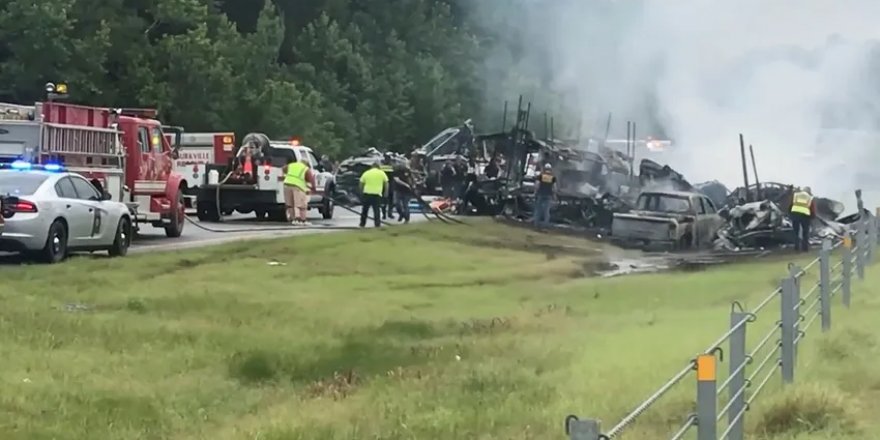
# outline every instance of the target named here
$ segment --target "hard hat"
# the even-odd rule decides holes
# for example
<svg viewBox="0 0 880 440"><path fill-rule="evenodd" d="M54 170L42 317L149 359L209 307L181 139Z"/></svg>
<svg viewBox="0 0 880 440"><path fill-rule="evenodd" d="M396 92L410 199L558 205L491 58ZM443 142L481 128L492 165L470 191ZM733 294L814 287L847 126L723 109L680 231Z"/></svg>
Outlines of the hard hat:
<svg viewBox="0 0 880 440"><path fill-rule="evenodd" d="M552 169L552 165L549 163L545 163L543 168L545 169L543 170L550 170Z"/></svg>
<svg viewBox="0 0 880 440"><path fill-rule="evenodd" d="M807 186L803 188L803 191L809 194L812 194L811 189L809 186Z"/></svg>

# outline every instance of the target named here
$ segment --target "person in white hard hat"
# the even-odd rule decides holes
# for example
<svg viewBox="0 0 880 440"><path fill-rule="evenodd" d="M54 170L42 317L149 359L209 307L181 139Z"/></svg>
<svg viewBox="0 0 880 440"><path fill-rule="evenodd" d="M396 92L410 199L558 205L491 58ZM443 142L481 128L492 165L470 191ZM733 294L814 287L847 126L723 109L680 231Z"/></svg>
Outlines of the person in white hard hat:
<svg viewBox="0 0 880 440"><path fill-rule="evenodd" d="M539 228L549 225L550 221L550 212L551 204L556 194L556 184L557 180L552 171L552 165L549 163L545 163L542 171L539 175L536 182L535 189L534 220L535 226Z"/></svg>

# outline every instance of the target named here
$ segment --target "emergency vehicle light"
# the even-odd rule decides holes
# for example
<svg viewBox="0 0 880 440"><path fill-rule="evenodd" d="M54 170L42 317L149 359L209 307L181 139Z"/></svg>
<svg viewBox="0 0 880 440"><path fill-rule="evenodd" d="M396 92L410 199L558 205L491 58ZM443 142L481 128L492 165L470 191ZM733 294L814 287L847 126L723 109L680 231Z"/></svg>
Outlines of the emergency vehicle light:
<svg viewBox="0 0 880 440"><path fill-rule="evenodd" d="M117 110L119 113L126 116L137 117L147 119L156 119L158 115L158 111L156 109L144 108L122 108Z"/></svg>
<svg viewBox="0 0 880 440"><path fill-rule="evenodd" d="M53 163L41 165L35 165L29 162L22 160L17 160L9 164L9 167L15 170L31 170L33 169L46 171L51 172L59 172L64 170L62 165Z"/></svg>

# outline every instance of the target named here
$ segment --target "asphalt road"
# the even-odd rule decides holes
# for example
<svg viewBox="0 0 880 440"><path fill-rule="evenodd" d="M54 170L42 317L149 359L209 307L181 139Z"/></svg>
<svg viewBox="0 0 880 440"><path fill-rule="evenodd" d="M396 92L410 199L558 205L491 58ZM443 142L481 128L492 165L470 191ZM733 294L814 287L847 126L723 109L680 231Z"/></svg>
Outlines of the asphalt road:
<svg viewBox="0 0 880 440"><path fill-rule="evenodd" d="M324 220L317 211L310 211L308 219L312 227L298 227L283 223L257 220L253 214L249 215L236 214L224 218L224 222L201 222L193 216L189 217L190 221L185 226L181 237L174 239L167 238L163 230L148 225L142 226L139 234L133 242L130 252L137 253L153 251L183 249L218 244L245 239L262 239L285 236L335 232L348 229L356 229L359 225L359 215L337 206L332 220ZM425 217L418 213L413 213L412 222L424 221ZM385 220L393 226L399 224L396 215L394 220ZM368 227L372 227L372 221L368 221Z"/></svg>

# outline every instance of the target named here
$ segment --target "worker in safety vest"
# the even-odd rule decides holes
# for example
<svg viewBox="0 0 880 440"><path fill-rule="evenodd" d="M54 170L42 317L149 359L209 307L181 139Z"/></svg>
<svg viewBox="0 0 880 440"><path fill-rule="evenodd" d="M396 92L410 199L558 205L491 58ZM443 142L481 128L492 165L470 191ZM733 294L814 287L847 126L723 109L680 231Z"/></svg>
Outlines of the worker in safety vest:
<svg viewBox="0 0 880 440"><path fill-rule="evenodd" d="M794 243L796 250L804 252L809 251L809 245L810 227L815 211L815 203L809 187L805 187L794 192L792 196L792 201L790 217L792 222L794 234Z"/></svg>
<svg viewBox="0 0 880 440"><path fill-rule="evenodd" d="M368 215L368 211L372 208L374 225L376 227L381 227L380 210L380 206L388 193L389 179L387 175L381 168L380 162L376 161L370 169L366 171L361 175L359 183L361 195L362 208L359 226L365 228Z"/></svg>
<svg viewBox="0 0 880 440"><path fill-rule="evenodd" d="M284 196L288 221L297 226L304 226L308 225L307 216L309 197L309 187L312 191L316 191L314 174L310 169L306 158L297 161L293 161L284 167L283 171L285 175L284 182Z"/></svg>

